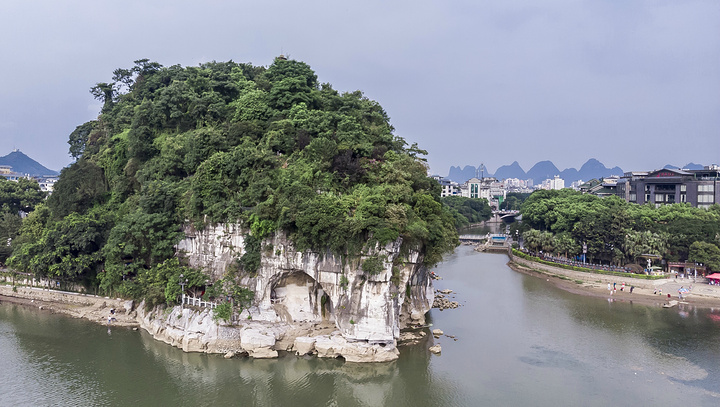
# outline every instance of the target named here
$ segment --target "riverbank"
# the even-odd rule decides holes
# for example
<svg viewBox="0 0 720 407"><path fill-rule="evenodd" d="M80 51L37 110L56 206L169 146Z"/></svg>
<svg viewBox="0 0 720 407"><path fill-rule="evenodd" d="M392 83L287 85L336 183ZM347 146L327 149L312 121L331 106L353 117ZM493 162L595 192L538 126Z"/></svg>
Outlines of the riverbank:
<svg viewBox="0 0 720 407"><path fill-rule="evenodd" d="M9 302L34 307L47 312L64 314L76 318L81 318L102 324L111 324L115 326L132 327L139 327L133 301L69 292L50 290L46 288L0 285L0 301Z"/></svg>
<svg viewBox="0 0 720 407"><path fill-rule="evenodd" d="M577 294L603 298L614 301L636 303L655 306L663 306L670 300L678 300L678 290L682 288L689 289L692 285L692 290L688 293L683 294L683 300L679 303L704 308L720 308L720 287L681 279L642 280L629 277L623 277L576 271L534 262L514 256L510 252L508 266L515 271L541 278L545 278L561 289ZM608 284L615 285L616 289L612 293L608 289ZM672 295L669 300L666 294ZM625 284L624 290L619 289ZM634 287L631 293L630 287Z"/></svg>
<svg viewBox="0 0 720 407"><path fill-rule="evenodd" d="M315 323L291 323L254 320L251 313L243 322L236 325L219 323L213 319L210 311L204 308L175 306L170 308L158 307L146 311L144 303L136 304L132 301L99 296L52 290L46 288L0 285L0 302L8 302L36 308L42 312L57 313L88 320L100 324L144 329L157 340L189 352L224 354L229 357L236 356L250 356L256 359L278 358L278 351L295 352L298 356L313 355L322 358L342 358L349 362L388 362L398 359L397 341L393 344L380 344L357 341L349 341L343 337L334 324L327 321Z"/></svg>

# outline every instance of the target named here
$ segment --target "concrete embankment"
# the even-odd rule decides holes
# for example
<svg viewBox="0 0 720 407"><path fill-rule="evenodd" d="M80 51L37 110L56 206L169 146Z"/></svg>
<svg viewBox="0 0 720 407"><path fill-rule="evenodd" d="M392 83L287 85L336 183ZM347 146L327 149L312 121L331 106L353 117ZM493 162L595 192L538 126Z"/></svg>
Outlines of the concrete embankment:
<svg viewBox="0 0 720 407"><path fill-rule="evenodd" d="M540 263L514 256L512 252L508 252L509 266L516 271L552 278L556 280L557 285L569 291L581 294L586 293L598 296L611 296L616 299L630 299L639 300L643 297L648 303L665 303L668 299L666 294L670 294L672 298L678 299L678 290L683 288L691 291L683 295L683 301L695 305L705 307L711 307L720 305L720 287L709 285L700 278L696 280L668 278L649 280L634 278L629 275L627 277L572 270ZM608 284L613 285L618 289L611 294L608 290ZM625 287L623 291L619 290L625 282ZM633 286L633 293L629 291Z"/></svg>
<svg viewBox="0 0 720 407"><path fill-rule="evenodd" d="M648 280L629 277L625 277L572 270L553 266L528 260L514 255L509 250L508 255L511 262L539 271L557 276L563 276L570 279L589 283L604 284L606 285L615 283L618 285L625 283L628 288L632 285L637 288L654 289L655 287L663 285L666 281L665 279L659 280Z"/></svg>
<svg viewBox="0 0 720 407"><path fill-rule="evenodd" d="M108 323L108 318L114 318L111 323L118 326L139 326L133 306L133 301L99 296L52 290L36 287L29 287L0 285L0 297L7 301L20 303L35 306L42 310L66 314L74 317L87 319L99 323Z"/></svg>

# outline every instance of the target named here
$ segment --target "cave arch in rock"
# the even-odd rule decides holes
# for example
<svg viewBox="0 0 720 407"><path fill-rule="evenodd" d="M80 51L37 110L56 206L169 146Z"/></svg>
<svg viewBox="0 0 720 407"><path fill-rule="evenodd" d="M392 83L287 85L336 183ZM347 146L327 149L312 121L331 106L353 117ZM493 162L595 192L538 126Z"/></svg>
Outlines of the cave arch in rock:
<svg viewBox="0 0 720 407"><path fill-rule="evenodd" d="M332 299L323 289L321 284L304 272L299 270L293 270L281 274L270 284L270 297L273 308L283 322L311 322L334 321Z"/></svg>

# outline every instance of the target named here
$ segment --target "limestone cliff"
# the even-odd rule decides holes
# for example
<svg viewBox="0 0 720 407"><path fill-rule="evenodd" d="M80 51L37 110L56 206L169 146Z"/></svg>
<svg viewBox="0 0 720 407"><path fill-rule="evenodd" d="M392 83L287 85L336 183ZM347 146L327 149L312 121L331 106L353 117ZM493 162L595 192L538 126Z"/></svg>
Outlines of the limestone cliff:
<svg viewBox="0 0 720 407"><path fill-rule="evenodd" d="M422 254L416 251L401 252L401 239L382 247L378 245L353 258L341 258L329 252L298 251L284 233L278 231L273 237L264 240L260 268L255 275L244 276L242 284L254 290L255 298L253 306L241 314L236 324L237 328L289 344L284 350L305 350L299 353L315 352L329 357L342 356L349 360L364 361L389 360L397 357L396 342L402 327L425 323L425 314L431 307L433 300L432 284L427 270L422 263ZM244 237L247 231L237 224L223 224L197 231L190 227L185 228L186 236L178 245L178 249L193 267L200 268L217 278L222 276L244 252ZM220 341L224 335L212 334L205 329L194 329L189 321L200 318L204 321L212 321L205 317L184 315L182 317L157 319L150 332L170 343L185 348L184 343L195 340L206 345L194 346L195 350L218 352L208 340L211 336ZM320 326L324 324L334 325L335 331L328 335L310 336L297 326ZM381 259L382 269L372 274L362 270L362 263L369 258ZM257 346L244 346L242 338L236 349L252 353ZM146 327L152 324L146 316ZM276 346L263 346L273 351ZM206 328L211 322L202 322Z"/></svg>

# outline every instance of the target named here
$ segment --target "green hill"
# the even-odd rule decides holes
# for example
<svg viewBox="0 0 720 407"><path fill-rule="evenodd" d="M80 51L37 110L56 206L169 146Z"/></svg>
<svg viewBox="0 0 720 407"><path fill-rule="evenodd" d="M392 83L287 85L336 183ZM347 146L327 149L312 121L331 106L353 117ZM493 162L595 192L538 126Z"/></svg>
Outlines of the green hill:
<svg viewBox="0 0 720 407"><path fill-rule="evenodd" d="M70 153L79 160L63 170L46 207L36 211L24 222L24 232L16 243L10 263L19 270L99 286L107 292L115 290L130 296L152 295L170 301L173 295L160 287L174 287L179 268L168 263L182 234L181 224L192 221L197 227L224 222L242 222L252 231L247 239L246 255L237 261L240 274L257 271L262 240L278 229L287 232L298 248L328 251L352 257L376 242L383 244L402 238L403 247L421 250L427 264L434 264L458 242L452 216L440 201L438 184L427 176L422 150L394 135L387 114L377 102L367 99L360 91L341 93L320 82L309 66L302 62L278 58L268 68L233 62L210 62L196 67L164 66L147 60L136 61L134 68L114 70L112 83L98 83L91 91L104 105L97 119L81 125L70 135Z"/></svg>

